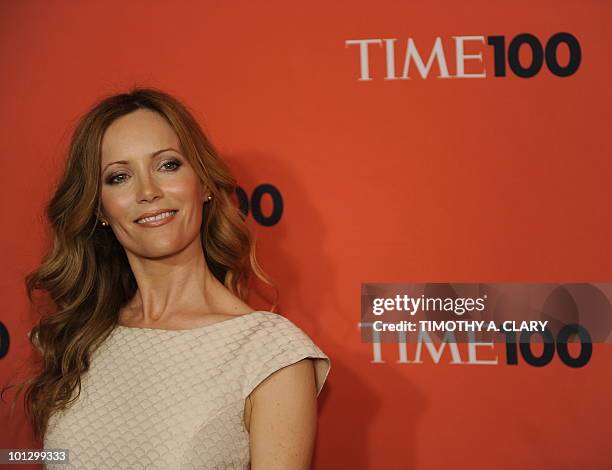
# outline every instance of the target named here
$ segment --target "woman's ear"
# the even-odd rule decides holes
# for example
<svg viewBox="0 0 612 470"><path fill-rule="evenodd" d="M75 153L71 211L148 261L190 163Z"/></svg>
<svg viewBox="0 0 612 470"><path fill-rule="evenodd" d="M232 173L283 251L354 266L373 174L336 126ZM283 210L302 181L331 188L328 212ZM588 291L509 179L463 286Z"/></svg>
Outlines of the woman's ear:
<svg viewBox="0 0 612 470"><path fill-rule="evenodd" d="M102 209L101 209L97 211L97 213L96 217L99 222L108 223L105 214L104 214Z"/></svg>
<svg viewBox="0 0 612 470"><path fill-rule="evenodd" d="M208 202L211 198L211 192L210 190L204 182L203 182L201 186L202 192L202 200L204 203Z"/></svg>

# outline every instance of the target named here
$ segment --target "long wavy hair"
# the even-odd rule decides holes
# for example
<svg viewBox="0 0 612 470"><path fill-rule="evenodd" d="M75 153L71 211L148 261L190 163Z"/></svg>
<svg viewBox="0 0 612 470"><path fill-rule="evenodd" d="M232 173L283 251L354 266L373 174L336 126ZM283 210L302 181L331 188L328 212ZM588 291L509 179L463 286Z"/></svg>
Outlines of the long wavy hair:
<svg viewBox="0 0 612 470"><path fill-rule="evenodd" d="M166 119L178 136L183 153L213 196L202 214L201 239L207 265L213 275L240 299L246 300L253 275L274 288L277 296L270 310L276 309L279 292L258 264L255 253L255 241L235 200L236 180L187 107L174 97L157 89L135 87L130 92L104 97L79 120L70 142L66 167L46 211L52 232L51 245L40 266L26 276L25 282L29 301L34 304L34 291L41 290L53 303L52 314L42 316L29 334L29 340L37 354L36 374L21 384L11 406L12 414L17 396L25 386L24 407L37 439L44 439L50 417L55 411L66 408L76 400L81 391L81 375L89 369L91 355L117 325L120 309L131 300L137 289L137 284L124 250L112 231L103 229L97 217L100 212L101 160L101 145L105 130L118 118L142 108L156 112Z"/></svg>

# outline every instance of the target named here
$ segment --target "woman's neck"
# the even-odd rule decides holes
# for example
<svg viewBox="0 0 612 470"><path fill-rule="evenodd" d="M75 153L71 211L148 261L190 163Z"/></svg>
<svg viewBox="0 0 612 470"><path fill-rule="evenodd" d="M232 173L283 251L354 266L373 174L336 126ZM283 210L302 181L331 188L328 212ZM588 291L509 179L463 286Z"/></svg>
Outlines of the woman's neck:
<svg viewBox="0 0 612 470"><path fill-rule="evenodd" d="M207 265L200 242L198 237L197 241L174 255L161 258L148 258L128 253L128 259L138 285L138 289L132 299L124 309L123 314L130 317L130 321L145 324L151 324L163 321L178 312L182 315L198 312L215 312L216 302L226 289L214 276Z"/></svg>

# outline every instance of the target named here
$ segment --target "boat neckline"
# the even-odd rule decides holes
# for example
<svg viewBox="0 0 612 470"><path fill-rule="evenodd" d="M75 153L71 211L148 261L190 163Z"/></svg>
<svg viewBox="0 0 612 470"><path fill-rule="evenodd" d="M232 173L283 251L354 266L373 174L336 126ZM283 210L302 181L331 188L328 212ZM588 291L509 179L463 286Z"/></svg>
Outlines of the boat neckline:
<svg viewBox="0 0 612 470"><path fill-rule="evenodd" d="M144 327L132 327L118 324L114 327L118 330L122 330L151 331L169 333L195 332L213 328L219 325L233 322L246 317L251 317L260 314L271 313L264 311L259 310L240 315L239 315L223 320L189 329L167 329Z"/></svg>

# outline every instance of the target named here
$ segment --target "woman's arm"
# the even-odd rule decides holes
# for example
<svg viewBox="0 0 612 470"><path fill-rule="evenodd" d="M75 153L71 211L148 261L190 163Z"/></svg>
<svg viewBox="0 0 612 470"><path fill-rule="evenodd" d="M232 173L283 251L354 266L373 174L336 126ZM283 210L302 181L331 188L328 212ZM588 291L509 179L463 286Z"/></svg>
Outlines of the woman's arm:
<svg viewBox="0 0 612 470"><path fill-rule="evenodd" d="M260 383L251 394L252 405L249 422L251 462L251 470L309 470L316 436L317 412L316 388L313 361L309 359L304 359L277 371Z"/></svg>

